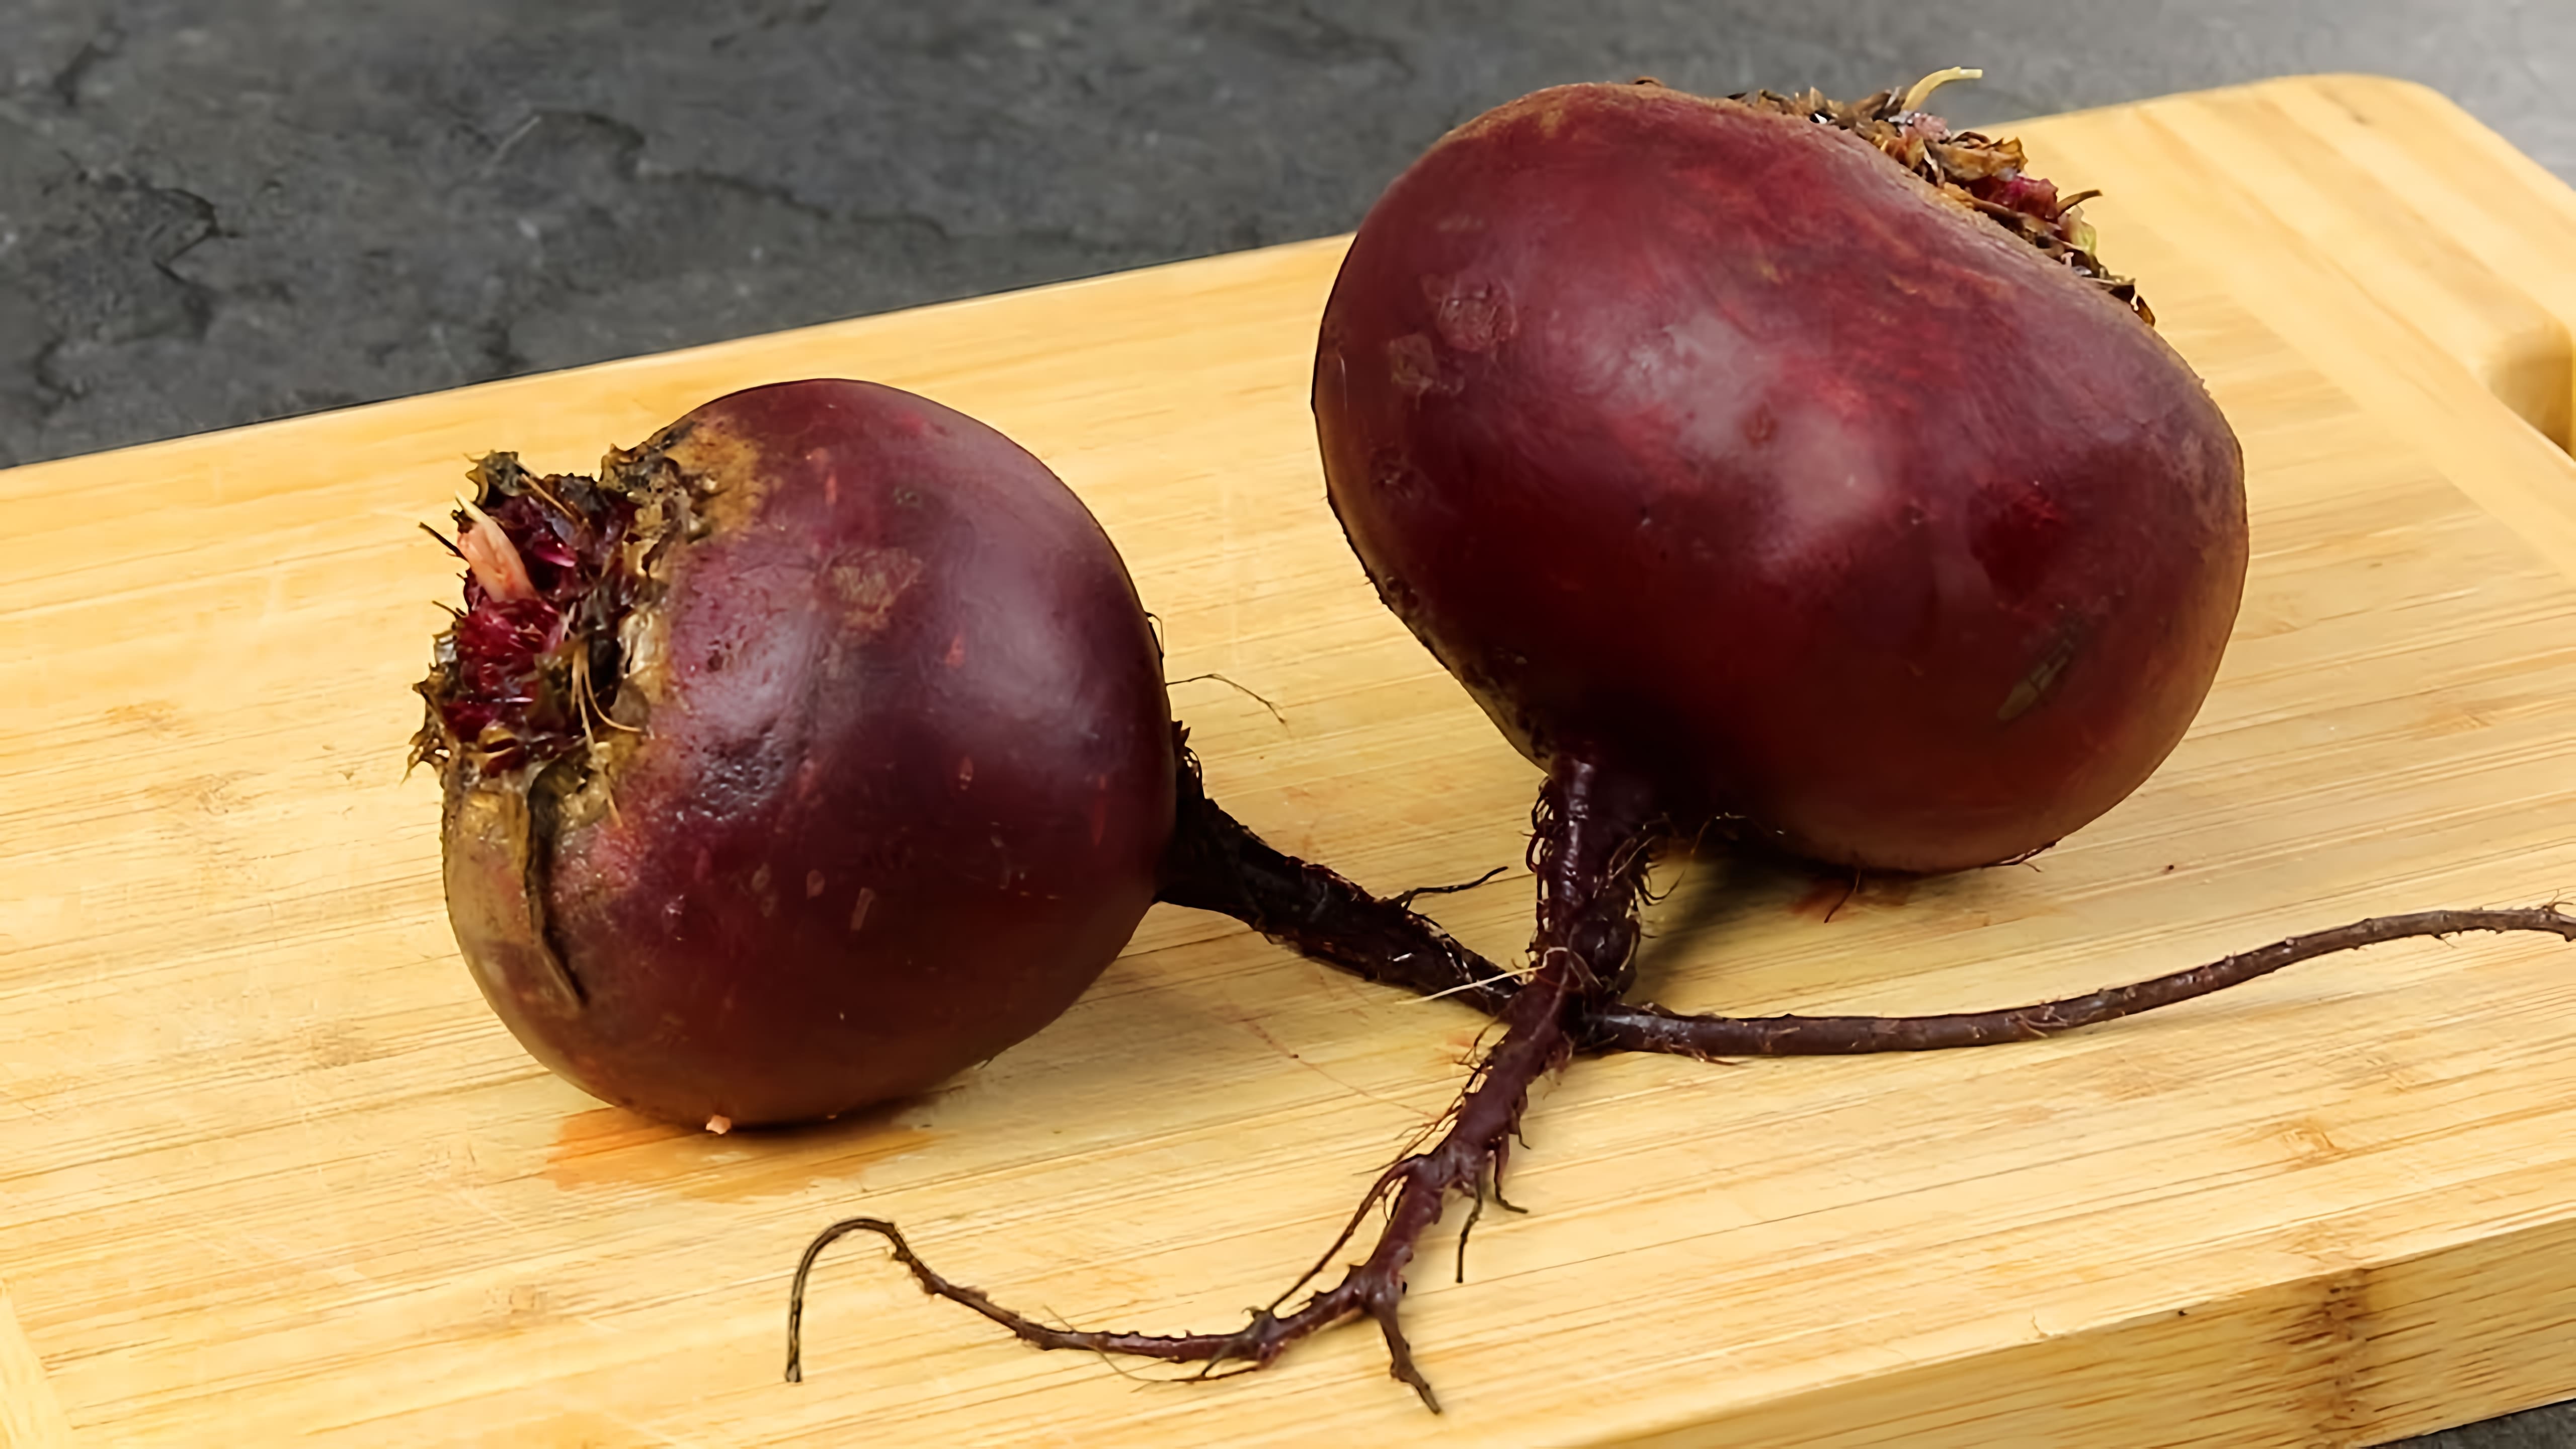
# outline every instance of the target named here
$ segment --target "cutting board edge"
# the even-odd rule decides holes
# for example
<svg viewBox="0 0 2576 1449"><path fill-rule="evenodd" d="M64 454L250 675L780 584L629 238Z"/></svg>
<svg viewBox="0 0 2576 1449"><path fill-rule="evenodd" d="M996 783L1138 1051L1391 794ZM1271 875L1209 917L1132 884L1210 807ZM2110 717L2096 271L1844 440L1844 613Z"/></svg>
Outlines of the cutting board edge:
<svg viewBox="0 0 2576 1449"><path fill-rule="evenodd" d="M0 1280L0 1449L68 1449L74 1442L71 1429L39 1355L21 1326L7 1282Z"/></svg>
<svg viewBox="0 0 2576 1449"><path fill-rule="evenodd" d="M1629 1449L1696 1449L1755 1444L1777 1449L1981 1449L1996 1444L2083 1444L2088 1449L2168 1449L2186 1442L2249 1449L2374 1445L2576 1399L2576 1366L2549 1348L2576 1318L2576 1209L2509 1236L2464 1239L2443 1249L2350 1265L2067 1333L2039 1330L2026 1340L1804 1392L1618 1441ZM2475 1319L2464 1334L2459 1310L2438 1325L2447 1337L2424 1368L2391 1370L2421 1347L2404 1341L2417 1325L2372 1325L2367 1300L2419 1275L2428 1282L2475 1260L2514 1254L2570 1265L2550 1287L2562 1313ZM2177 1438L2176 1402L2206 1398L2209 1384L2195 1373L2216 1361L2233 1371L2219 1423L2195 1419L2189 1439ZM2504 1275L2493 1260L2465 1288L2471 1298L2496 1298ZM2463 1282L2454 1276L2446 1291L2459 1297Z"/></svg>

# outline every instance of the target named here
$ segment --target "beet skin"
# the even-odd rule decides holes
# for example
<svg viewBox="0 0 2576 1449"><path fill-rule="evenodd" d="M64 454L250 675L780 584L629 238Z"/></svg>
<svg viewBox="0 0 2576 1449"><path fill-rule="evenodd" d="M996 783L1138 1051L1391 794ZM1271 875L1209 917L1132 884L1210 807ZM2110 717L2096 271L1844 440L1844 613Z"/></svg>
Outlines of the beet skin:
<svg viewBox="0 0 2576 1449"><path fill-rule="evenodd" d="M921 398L864 382L812 381L753 389L706 404L635 450L611 453L599 479L531 477L501 454L478 466L478 510L460 516L469 610L441 641L419 752L442 769L449 912L466 959L492 1006L537 1059L599 1098L665 1119L722 1126L819 1118L924 1088L1023 1039L1061 1013L1121 949L1150 903L1173 813L1174 751L1156 645L1125 569L1095 520L1043 465L989 427Z"/></svg>
<svg viewBox="0 0 2576 1449"><path fill-rule="evenodd" d="M1781 110L1640 85L1558 87L1503 106L1450 134L1396 181L1360 227L1325 310L1313 393L1331 501L1380 594L1533 760L1579 752L1651 779L1675 819L1733 814L1786 849L1848 866L1935 871L1998 861L2047 845L2125 798L2174 747L2211 684L2239 599L2247 553L2239 449L2197 377L2127 304L2023 240L1962 192L1937 190L1858 135ZM2046 185L2002 176L1986 187L2057 216Z"/></svg>

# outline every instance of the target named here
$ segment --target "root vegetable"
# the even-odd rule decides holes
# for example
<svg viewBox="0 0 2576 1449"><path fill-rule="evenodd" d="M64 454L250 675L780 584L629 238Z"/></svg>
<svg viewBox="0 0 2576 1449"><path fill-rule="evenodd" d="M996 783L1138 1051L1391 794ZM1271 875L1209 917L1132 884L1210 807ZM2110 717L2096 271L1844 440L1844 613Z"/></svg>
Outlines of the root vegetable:
<svg viewBox="0 0 2576 1449"><path fill-rule="evenodd" d="M445 874L451 919L478 986L531 1055L597 1097L670 1121L741 1126L819 1118L922 1089L1021 1040L1060 1014L1121 949L1151 901L1173 818L1175 752L1156 644L1121 560L1088 512L1042 464L987 426L926 400L866 382L810 381L753 389L706 404L636 448L610 453L598 478L535 476L501 453L476 467L477 498L457 515L467 607L438 641L415 758L436 764L444 785Z"/></svg>
<svg viewBox="0 0 2576 1449"><path fill-rule="evenodd" d="M2124 799L2177 744L2213 680L2241 594L2247 551L2240 449L2205 388L2101 267L2052 187L2022 172L2018 148L1951 133L1910 94L1837 107L1820 97L1705 99L1643 84L1546 90L1488 113L1443 139L1371 208L1342 267L1321 326L1313 399L1330 500L1378 593L1547 777L1534 848L1542 894L1530 976L1442 1140L1401 1167L1408 1199L1498 1183L1527 1091L1630 986L1638 887L1653 851L1717 821L1738 838L1837 865L1909 872L1964 869L2040 850ZM1400 1377L1435 1402L1395 1321L1405 1236L1422 1231L1400 1203L1375 1255L1353 1274Z"/></svg>
<svg viewBox="0 0 2576 1449"><path fill-rule="evenodd" d="M1535 762L1586 752L1647 781L1678 822L1722 815L1798 854L1846 865L1924 872L1985 864L2042 848L2127 796L2177 742L2212 681L2241 592L2247 547L2239 449L2216 405L2174 351L2106 290L1905 169L1857 133L1780 110L1633 85L1543 91L1461 127L1393 185L1359 230L1324 315L1313 393L1330 499L1381 596Z"/></svg>

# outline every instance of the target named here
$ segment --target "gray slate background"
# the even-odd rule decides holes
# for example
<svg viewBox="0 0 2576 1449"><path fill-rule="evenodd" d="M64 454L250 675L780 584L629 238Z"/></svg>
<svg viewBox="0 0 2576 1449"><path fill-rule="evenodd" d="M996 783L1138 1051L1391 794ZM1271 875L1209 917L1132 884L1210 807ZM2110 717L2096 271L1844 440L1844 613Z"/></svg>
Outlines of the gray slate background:
<svg viewBox="0 0 2576 1449"><path fill-rule="evenodd" d="M1347 230L1388 178L1443 129L1487 106L1549 82L1649 75L1702 92L1805 86L1858 95L1949 64L1983 64L1986 83L1943 93L1955 120L1991 121L2287 73L2355 69L2406 75L2437 86L2562 176L2576 180L2576 0L1687 0L1491 0L1487 3L912 0L0 0L0 466L949 298ZM2412 1441L2423 1449L2576 1447L2574 1406Z"/></svg>

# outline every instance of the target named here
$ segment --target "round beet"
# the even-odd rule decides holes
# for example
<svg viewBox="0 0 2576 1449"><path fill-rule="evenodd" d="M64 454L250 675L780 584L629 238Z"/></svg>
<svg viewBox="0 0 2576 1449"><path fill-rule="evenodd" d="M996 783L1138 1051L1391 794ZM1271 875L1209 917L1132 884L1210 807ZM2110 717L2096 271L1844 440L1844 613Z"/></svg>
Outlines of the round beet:
<svg viewBox="0 0 2576 1449"><path fill-rule="evenodd" d="M1877 97L1866 114L1811 98L1706 99L1643 84L1562 86L1509 103L1451 133L1398 179L1361 224L1325 311L1313 393L1330 499L1378 591L1525 753L1544 764L1574 750L1649 780L1674 819L1735 815L1790 850L1845 865L1927 872L1994 862L2045 846L2125 798L2176 744L2211 683L2239 601L2247 551L2239 446L2198 379L2123 298L2091 276L2079 228L2047 184L2019 172L2019 154Z"/></svg>
<svg viewBox="0 0 2576 1449"><path fill-rule="evenodd" d="M441 769L449 912L466 960L492 1006L534 1056L595 1096L657 1117L716 1126L815 1119L923 1088L1018 1042L1061 1013L1121 949L1151 901L1174 810L1175 751L1155 641L1120 557L1083 505L1036 459L976 420L904 392L855 381L808 381L753 389L710 402L587 478L531 476L504 454L478 465L476 505L457 514L468 608L439 640L418 754Z"/></svg>

